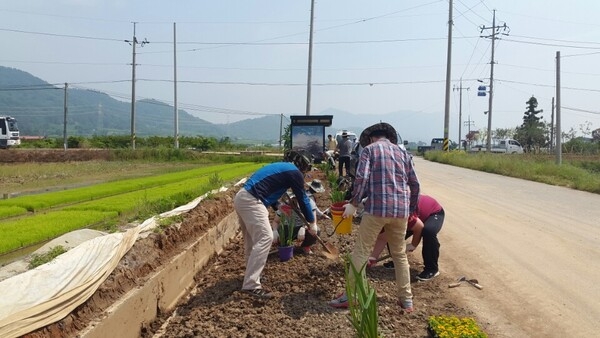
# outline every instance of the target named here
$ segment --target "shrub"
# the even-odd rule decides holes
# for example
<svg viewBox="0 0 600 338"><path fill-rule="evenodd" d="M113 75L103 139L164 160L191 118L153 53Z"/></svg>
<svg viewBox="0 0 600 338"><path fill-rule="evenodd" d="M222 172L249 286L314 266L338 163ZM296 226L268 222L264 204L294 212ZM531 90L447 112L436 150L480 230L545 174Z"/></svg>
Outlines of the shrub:
<svg viewBox="0 0 600 338"><path fill-rule="evenodd" d="M465 318L460 318L453 316L439 315L441 316L430 316L428 322L428 330L433 338L484 338L488 337L486 333L482 331L473 318L463 317Z"/></svg>

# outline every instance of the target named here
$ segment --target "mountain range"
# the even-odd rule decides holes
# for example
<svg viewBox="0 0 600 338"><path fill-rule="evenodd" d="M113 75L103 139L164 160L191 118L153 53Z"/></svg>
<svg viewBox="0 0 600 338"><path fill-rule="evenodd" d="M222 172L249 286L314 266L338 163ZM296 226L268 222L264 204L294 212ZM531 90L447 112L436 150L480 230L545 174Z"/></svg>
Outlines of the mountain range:
<svg viewBox="0 0 600 338"><path fill-rule="evenodd" d="M33 136L62 137L64 129L64 100L65 94L64 87L51 84L26 72L17 69L0 66L0 115L7 115L17 118L22 135ZM131 131L131 103L118 100L106 94L98 91L67 88L67 135L72 136L115 135L129 135ZM422 141L428 143L431 138L441 137L436 131L443 131L443 114L428 114L419 112L401 111L378 115L366 114L355 114L333 108L330 108L312 115L333 115L333 125L326 128L326 134L333 134L343 129L359 134L364 128L381 121L392 124L403 138L412 142ZM278 143L281 123L285 127L289 122L289 116L284 120L279 116L271 115L224 124L215 124L180 109L178 113L179 123L179 134L185 136L228 137L236 142L273 144ZM140 100L136 102L135 119L135 132L138 137L157 136L172 136L174 132L174 121L173 107L157 100Z"/></svg>

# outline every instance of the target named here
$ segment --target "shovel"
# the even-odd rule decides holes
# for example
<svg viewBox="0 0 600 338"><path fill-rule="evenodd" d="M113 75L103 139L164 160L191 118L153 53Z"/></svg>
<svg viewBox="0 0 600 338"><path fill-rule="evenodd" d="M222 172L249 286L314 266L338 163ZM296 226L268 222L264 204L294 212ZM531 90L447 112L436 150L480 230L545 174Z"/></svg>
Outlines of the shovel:
<svg viewBox="0 0 600 338"><path fill-rule="evenodd" d="M484 287L479 284L478 285L478 280L476 279L468 279L467 282L476 288L480 290L484 289L482 288Z"/></svg>
<svg viewBox="0 0 600 338"><path fill-rule="evenodd" d="M339 256L339 250L330 243L326 243L318 236L316 232L313 232L310 228L306 230L310 233L310 234L316 238L318 242L322 245L325 250L323 253L326 258L333 259L337 259ZM310 224L306 220L303 215L300 211L296 201L292 202L290 198L287 193L282 196L285 203L291 206L292 210L296 213L299 218L304 221L307 226Z"/></svg>
<svg viewBox="0 0 600 338"><path fill-rule="evenodd" d="M483 286L480 285L477 279L468 279L464 276L461 276L456 283L452 283L447 286L450 288L457 287L461 285L461 283L466 281L468 283L478 289L481 290L483 289Z"/></svg>
<svg viewBox="0 0 600 338"><path fill-rule="evenodd" d="M463 281L466 281L466 277L464 276L460 277L457 281L457 282L449 284L448 287L451 288L457 287L460 286Z"/></svg>

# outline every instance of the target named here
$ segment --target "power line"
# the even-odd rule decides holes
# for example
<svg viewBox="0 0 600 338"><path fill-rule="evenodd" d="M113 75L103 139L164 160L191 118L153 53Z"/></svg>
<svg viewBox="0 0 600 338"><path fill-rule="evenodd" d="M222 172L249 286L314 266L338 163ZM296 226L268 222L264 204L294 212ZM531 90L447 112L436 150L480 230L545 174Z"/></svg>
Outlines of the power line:
<svg viewBox="0 0 600 338"><path fill-rule="evenodd" d="M564 44L548 43L538 42L524 41L509 39L502 39L505 41L519 43L523 44L538 45L544 46L561 47L569 48L584 49L600 50L600 46L597 47L585 46L568 45Z"/></svg>
<svg viewBox="0 0 600 338"><path fill-rule="evenodd" d="M574 111L588 113L599 115L600 115L600 111L594 111L583 109L578 108L566 107L561 105L561 108Z"/></svg>
<svg viewBox="0 0 600 338"><path fill-rule="evenodd" d="M91 62L72 62L50 61L35 61L13 60L0 60L0 62L7 63L15 63L38 64L48 64L71 65L80 65L103 66L126 66L129 64L123 63L113 63Z"/></svg>
<svg viewBox="0 0 600 338"><path fill-rule="evenodd" d="M531 85L541 87L555 88L555 84L549 85L544 84L530 83L517 81L507 80L497 79L498 81L517 84L527 85ZM565 89L578 91L599 92L600 92L600 89L581 88L573 87L569 87L561 86L561 89Z"/></svg>
<svg viewBox="0 0 600 338"><path fill-rule="evenodd" d="M57 37L63 37L83 39L93 40L110 41L116 41L120 42L125 41L122 39L106 38L86 36L74 35L61 34L41 32L28 31L11 29L4 28L0 28L0 31L5 31L19 33L38 35L50 36Z"/></svg>

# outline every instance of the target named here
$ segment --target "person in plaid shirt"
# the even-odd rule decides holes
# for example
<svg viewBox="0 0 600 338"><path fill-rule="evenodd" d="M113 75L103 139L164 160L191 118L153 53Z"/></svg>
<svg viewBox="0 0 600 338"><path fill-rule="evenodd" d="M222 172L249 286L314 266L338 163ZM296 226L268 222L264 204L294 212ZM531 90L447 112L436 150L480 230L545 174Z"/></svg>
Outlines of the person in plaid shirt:
<svg viewBox="0 0 600 338"><path fill-rule="evenodd" d="M414 213L417 206L420 190L419 180L415 172L411 154L397 145L397 134L394 128L386 123L378 123L364 130L360 137L360 143L364 147L359 160L354 188L349 203L345 205L344 218L354 214L360 202L366 199L354 249L351 255L351 261L357 269L361 269L366 263L381 230L385 229L390 247L390 253L396 267L395 274L400 307L407 313L414 311L410 281L409 263L406 254L404 240L407 228L407 221L410 214ZM329 305L338 308L346 308L348 304L348 296L343 292L335 299L329 302Z"/></svg>

